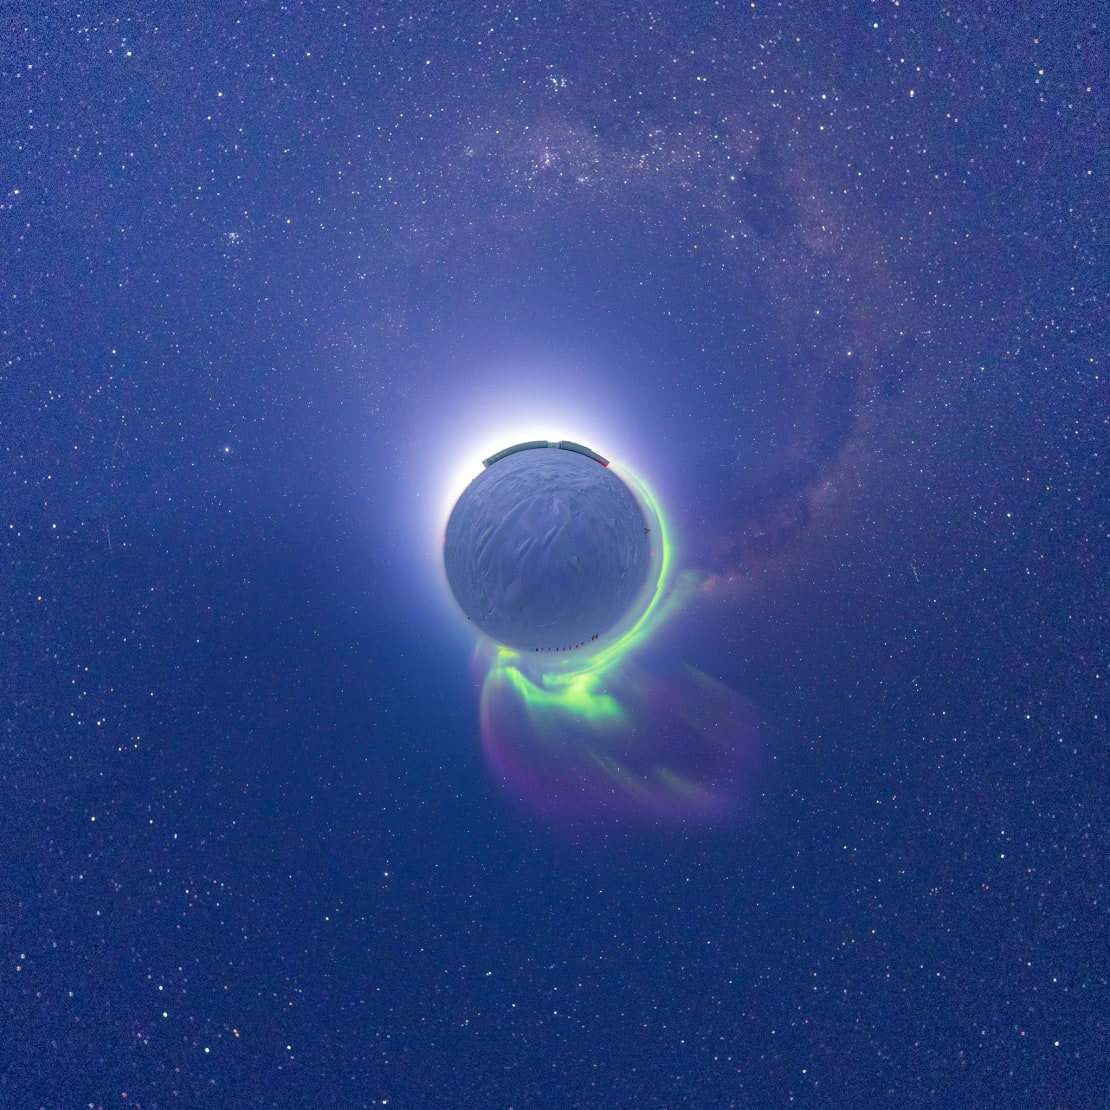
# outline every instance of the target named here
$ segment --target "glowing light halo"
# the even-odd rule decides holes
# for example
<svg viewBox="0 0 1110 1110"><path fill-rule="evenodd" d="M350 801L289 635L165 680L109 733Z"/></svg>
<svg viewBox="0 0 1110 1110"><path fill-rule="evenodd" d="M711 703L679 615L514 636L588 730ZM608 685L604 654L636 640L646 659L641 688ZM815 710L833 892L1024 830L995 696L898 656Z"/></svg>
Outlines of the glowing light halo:
<svg viewBox="0 0 1110 1110"><path fill-rule="evenodd" d="M533 358L525 371L518 365L493 367L472 384L463 401L456 394L443 418L445 427L435 432L437 454L445 479L436 508L436 532L441 536L451 511L466 486L482 469L481 460L512 444L540 439L556 442L567 439L586 444L610 458L629 455L632 437L629 433L627 407L604 395L605 375L600 371L577 370L555 362ZM586 389L594 396L594 404L584 405L580 397ZM624 419L613 419L616 413L625 413Z"/></svg>
<svg viewBox="0 0 1110 1110"><path fill-rule="evenodd" d="M437 475L434 480L427 463L422 464L419 479L427 492L423 499L422 532L419 547L430 554L425 568L446 608L459 617L457 628L471 630L447 584L442 547L450 514L463 491L482 470L481 460L515 443L545 439L551 442L569 440L589 446L612 460L640 458L631 424L634 413L599 367L574 368L550 359L532 359L523 363L493 366L470 383L463 399L456 394L440 413L431 415L426 430L429 446L423 457L434 459ZM594 401L589 405L582 404L581 395L587 388ZM624 470L617 461L609 468L624 478Z"/></svg>

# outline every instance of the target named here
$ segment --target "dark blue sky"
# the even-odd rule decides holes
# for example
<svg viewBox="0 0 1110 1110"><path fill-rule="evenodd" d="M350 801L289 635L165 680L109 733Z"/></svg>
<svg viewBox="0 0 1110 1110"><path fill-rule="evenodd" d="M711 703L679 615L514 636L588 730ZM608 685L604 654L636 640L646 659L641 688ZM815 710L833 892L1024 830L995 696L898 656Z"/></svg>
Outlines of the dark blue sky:
<svg viewBox="0 0 1110 1110"><path fill-rule="evenodd" d="M897 3L789 6L756 4L289 5L220 3L165 16L137 5L12 5L0 34L0 510L1 552L0 1103L14 1107L393 1107L1102 1106L1107 1104L1106 420L1108 52L1103 17L1094 3L918 11ZM579 439L643 476L664 503L691 595L648 647L656 666L697 668L759 714L762 743L727 819L551 826L493 775L482 750L473 648L441 581L441 531L451 502L491 449L533 437Z"/></svg>

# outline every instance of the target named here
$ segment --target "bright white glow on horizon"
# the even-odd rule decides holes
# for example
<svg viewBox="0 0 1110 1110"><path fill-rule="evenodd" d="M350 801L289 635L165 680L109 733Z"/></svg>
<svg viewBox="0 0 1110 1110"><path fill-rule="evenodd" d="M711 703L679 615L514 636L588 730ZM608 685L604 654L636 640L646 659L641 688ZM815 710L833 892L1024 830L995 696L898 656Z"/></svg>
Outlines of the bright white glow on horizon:
<svg viewBox="0 0 1110 1110"><path fill-rule="evenodd" d="M411 504L423 507L410 518L412 550L426 553L425 570L453 609L442 561L442 543L448 517L461 492L482 471L482 460L506 447L529 440L570 440L586 445L609 459L618 474L622 462L639 470L638 452L634 450L631 429L637 416L633 400L607 382L605 371L596 367L558 364L554 359L532 357L525 359L505 359L476 373L459 367L443 368L442 381L453 383L434 395L415 399L416 416L411 421L416 449L409 457L419 463L406 469Z"/></svg>

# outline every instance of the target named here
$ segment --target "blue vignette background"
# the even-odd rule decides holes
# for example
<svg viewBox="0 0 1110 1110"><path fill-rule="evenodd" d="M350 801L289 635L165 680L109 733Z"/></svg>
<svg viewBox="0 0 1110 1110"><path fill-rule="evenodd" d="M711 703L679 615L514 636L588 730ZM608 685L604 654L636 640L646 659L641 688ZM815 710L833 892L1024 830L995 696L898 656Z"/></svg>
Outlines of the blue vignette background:
<svg viewBox="0 0 1110 1110"><path fill-rule="evenodd" d="M1095 5L917 10L893 3L784 7L756 4L359 7L228 3L165 18L139 6L13 5L1 37L0 506L4 513L0 850L0 1102L22 1106L614 1106L1105 1105L1106 981L1106 35ZM471 640L448 603L438 560L445 511L487 450L537 436L580 440L640 473L666 505L692 593L653 646L672 665L691 665L760 708L769 738L742 805L721 822L555 830L504 792L482 759Z"/></svg>

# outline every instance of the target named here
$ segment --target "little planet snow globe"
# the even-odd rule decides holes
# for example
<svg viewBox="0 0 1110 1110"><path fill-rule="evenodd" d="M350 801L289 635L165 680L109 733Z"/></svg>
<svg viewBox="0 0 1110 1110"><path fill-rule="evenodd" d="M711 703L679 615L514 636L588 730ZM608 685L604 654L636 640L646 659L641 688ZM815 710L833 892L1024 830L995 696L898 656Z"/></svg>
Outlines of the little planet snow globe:
<svg viewBox="0 0 1110 1110"><path fill-rule="evenodd" d="M444 555L448 584L465 615L492 640L520 651L571 651L597 640L626 614L645 585L651 554L651 538L638 503L625 483L609 469L607 460L588 448L568 441L533 441L512 446L484 460L484 469L466 488L451 511L445 534Z"/></svg>

